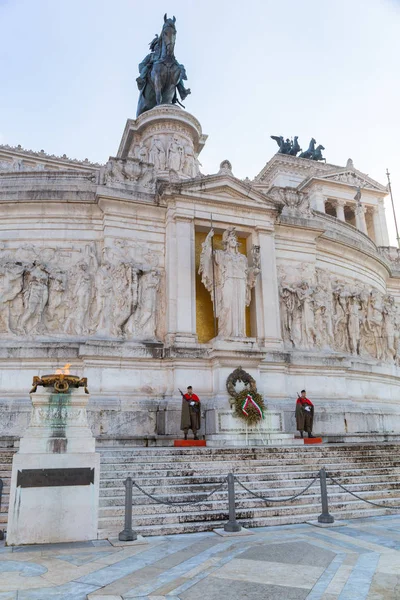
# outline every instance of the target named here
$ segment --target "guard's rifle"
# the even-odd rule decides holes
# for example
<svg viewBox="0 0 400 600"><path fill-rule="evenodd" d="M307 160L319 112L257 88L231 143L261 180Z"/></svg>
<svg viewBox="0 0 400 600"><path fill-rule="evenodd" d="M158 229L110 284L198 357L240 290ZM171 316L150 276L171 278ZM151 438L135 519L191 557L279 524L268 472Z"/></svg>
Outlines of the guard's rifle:
<svg viewBox="0 0 400 600"><path fill-rule="evenodd" d="M195 412L199 412L200 414L200 402L197 402L193 400L186 398L184 393L178 387L178 390L181 394L182 398L186 400L186 401L190 403L193 402L193 406L192 407Z"/></svg>

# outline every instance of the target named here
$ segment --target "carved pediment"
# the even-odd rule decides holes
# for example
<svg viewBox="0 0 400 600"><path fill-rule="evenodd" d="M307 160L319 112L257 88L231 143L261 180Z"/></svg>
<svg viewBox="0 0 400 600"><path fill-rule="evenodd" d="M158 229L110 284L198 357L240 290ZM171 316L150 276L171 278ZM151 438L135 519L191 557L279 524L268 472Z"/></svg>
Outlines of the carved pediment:
<svg viewBox="0 0 400 600"><path fill-rule="evenodd" d="M260 206L276 210L283 203L279 198L273 199L261 192L250 183L244 182L236 178L232 175L221 173L220 174L203 177L186 182L181 182L175 186L168 186L165 191L172 195L177 191L182 195L199 198L215 202L222 201L229 201L250 207L260 208Z"/></svg>
<svg viewBox="0 0 400 600"><path fill-rule="evenodd" d="M349 169L338 172L325 175L321 175L317 178L327 181L332 181L340 183L347 185L351 185L357 187L370 189L375 190L381 192L385 192L386 188L377 182L370 178L353 169Z"/></svg>

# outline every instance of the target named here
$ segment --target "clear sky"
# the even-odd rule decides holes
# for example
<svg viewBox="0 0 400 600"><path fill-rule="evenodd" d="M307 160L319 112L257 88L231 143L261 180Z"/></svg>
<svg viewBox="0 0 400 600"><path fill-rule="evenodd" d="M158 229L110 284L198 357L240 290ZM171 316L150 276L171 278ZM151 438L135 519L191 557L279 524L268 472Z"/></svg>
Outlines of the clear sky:
<svg viewBox="0 0 400 600"><path fill-rule="evenodd" d="M254 177L278 148L269 135L298 136L303 149L312 137L324 145L328 162L344 166L350 156L357 168L385 184L387 166L392 174L393 189L400 221L400 87L399 68L400 46L400 0L151 0L0 0L0 60L1 64L0 125L0 142L72 157L102 162L116 153L126 120L135 116L138 93L136 86L137 66L147 53L149 43L162 26L164 11L176 16L177 34L175 55L186 67L192 95L185 100L186 108L199 119L209 139L200 157L204 173L215 173L225 157L232 161L234 174L239 177ZM391 207L387 203L387 216L394 243Z"/></svg>

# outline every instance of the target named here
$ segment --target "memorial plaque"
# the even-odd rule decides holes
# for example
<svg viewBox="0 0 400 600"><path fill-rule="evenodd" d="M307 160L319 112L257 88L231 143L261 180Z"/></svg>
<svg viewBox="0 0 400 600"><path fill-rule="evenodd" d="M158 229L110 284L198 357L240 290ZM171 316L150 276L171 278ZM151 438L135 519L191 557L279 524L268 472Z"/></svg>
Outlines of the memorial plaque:
<svg viewBox="0 0 400 600"><path fill-rule="evenodd" d="M76 486L82 486L94 484L94 468L59 468L55 469L30 469L18 470L17 479L17 487L25 488L40 487L53 487Z"/></svg>

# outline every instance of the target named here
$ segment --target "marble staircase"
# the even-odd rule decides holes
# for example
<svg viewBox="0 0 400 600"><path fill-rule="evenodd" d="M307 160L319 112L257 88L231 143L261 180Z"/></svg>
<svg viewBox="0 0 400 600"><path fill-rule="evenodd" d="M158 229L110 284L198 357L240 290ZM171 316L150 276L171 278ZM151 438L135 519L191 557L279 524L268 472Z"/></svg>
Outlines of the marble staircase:
<svg viewBox="0 0 400 600"><path fill-rule="evenodd" d="M283 499L281 503L266 504L236 485L236 498L237 518L244 526L263 526L299 523L317 518L321 511L318 480L304 495L289 503L284 499L302 490L323 466L333 477L362 498L387 505L388 509L377 508L353 497L329 482L328 488L330 512L338 519L382 515L397 511L391 505L400 506L400 445L390 444L247 448L196 448L192 449L168 448L138 448L116 447L100 448L101 458L99 538L114 537L123 529L124 501L124 479L129 475L149 493L159 498L177 502L201 499L203 495L212 491L230 471L250 489L264 496ZM142 535L156 535L202 531L220 527L228 518L227 492L226 487L211 497L209 501L194 505L174 506L156 504L134 487L133 494L133 528Z"/></svg>

